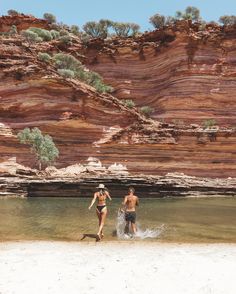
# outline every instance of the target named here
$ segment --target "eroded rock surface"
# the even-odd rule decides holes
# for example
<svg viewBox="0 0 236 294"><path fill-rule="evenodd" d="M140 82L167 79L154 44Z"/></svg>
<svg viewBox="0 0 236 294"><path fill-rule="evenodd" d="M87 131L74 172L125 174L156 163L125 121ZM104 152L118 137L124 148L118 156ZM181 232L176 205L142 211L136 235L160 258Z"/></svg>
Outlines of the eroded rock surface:
<svg viewBox="0 0 236 294"><path fill-rule="evenodd" d="M60 157L54 165L58 169L79 163L85 165L88 157L96 157L102 162L106 169L115 163L126 166L130 174L163 175L169 172L183 172L188 175L204 177L235 177L236 150L235 113L236 112L235 93L236 88L235 43L236 28L209 27L203 31L199 31L199 26L186 22L180 22L175 26L147 33L134 39L93 40L85 46L78 37L74 37L70 45L62 47L57 40L30 45L21 35L10 36L0 35L0 162L15 156L18 163L32 168L36 166L35 159L28 146L20 144L16 137L17 132L26 127L39 127L42 131L51 135L60 151ZM113 86L115 91L111 94L99 94L91 87L79 81L61 78L58 74L52 64L47 64L38 60L37 55L40 51L54 54L58 52L70 53L93 70L97 71L105 78L105 82ZM137 108L130 109L122 103L122 99L133 99L138 107L145 105L155 108L151 120L141 115ZM25 29L27 25L47 28L47 22L28 17L21 16L19 23L26 24L18 29ZM15 20L10 17L2 17L0 21L0 31L5 32ZM202 121L214 118L220 126L216 129L202 129Z"/></svg>

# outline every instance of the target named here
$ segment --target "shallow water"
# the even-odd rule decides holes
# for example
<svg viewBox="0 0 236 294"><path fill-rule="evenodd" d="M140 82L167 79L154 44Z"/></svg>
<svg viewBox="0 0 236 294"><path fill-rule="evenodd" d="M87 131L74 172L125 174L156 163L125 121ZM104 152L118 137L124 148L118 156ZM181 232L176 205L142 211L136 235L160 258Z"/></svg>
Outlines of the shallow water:
<svg viewBox="0 0 236 294"><path fill-rule="evenodd" d="M139 229L136 240L140 240L170 242L232 242L236 243L236 197L230 198L192 198L141 199L137 214L138 216L137 221ZM87 208L91 200L87 198L27 198L23 199L17 198L2 198L0 201L0 241L15 240L80 240L83 233L93 234L97 232L97 218L95 212L95 205L90 212ZM105 226L105 240L110 240L129 239L122 232L122 228L123 224L121 219L117 220L117 212L120 205L121 199L113 199L113 201L108 203L109 214Z"/></svg>

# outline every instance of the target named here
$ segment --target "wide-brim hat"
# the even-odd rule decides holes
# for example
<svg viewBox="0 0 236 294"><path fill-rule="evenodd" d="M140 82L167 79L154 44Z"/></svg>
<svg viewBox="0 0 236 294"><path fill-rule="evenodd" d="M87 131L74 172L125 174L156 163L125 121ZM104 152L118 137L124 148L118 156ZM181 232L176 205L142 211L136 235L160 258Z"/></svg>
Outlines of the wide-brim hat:
<svg viewBox="0 0 236 294"><path fill-rule="evenodd" d="M100 185L95 188L101 189L105 189L105 185L103 184L98 184Z"/></svg>

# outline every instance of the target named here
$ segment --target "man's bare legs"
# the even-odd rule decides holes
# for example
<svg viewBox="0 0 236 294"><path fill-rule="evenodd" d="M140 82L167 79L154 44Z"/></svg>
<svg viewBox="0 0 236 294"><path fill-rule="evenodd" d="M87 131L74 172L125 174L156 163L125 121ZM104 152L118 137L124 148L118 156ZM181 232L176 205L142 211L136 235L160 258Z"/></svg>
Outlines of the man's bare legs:
<svg viewBox="0 0 236 294"><path fill-rule="evenodd" d="M131 226L134 236L136 234L137 230L135 223L132 223L131 221Z"/></svg>

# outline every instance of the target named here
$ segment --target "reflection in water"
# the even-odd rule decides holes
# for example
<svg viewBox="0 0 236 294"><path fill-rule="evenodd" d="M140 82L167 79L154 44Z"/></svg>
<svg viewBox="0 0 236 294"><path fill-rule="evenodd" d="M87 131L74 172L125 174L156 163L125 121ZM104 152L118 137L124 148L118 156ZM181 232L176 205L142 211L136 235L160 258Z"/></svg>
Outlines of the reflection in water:
<svg viewBox="0 0 236 294"><path fill-rule="evenodd" d="M236 242L236 198L204 198L174 199L170 198L162 199L140 199L140 207L137 212L138 228L138 232L136 240L142 239L149 240L155 240L169 242ZM87 210L91 199L85 198L47 198L7 199L2 198L0 201L0 241L11 240L73 240L78 241L82 238L83 234L93 234L97 233L98 223L95 210L91 211ZM105 226L105 240L112 240L125 239L124 230L124 223L123 219L117 219L117 213L120 206L121 199L113 199L112 203L108 203L108 215Z"/></svg>

